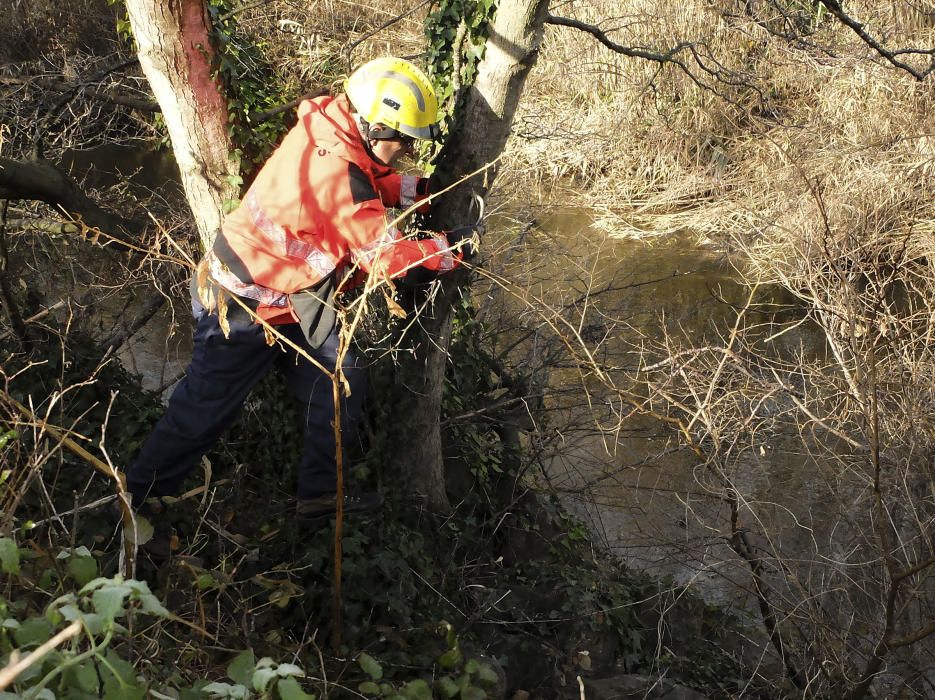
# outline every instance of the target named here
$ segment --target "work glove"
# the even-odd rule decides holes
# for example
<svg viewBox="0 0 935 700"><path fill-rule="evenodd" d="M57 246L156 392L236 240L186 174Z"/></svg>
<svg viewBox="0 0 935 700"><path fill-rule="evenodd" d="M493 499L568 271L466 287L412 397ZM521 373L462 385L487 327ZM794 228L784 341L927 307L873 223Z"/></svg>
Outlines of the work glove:
<svg viewBox="0 0 935 700"><path fill-rule="evenodd" d="M462 253L462 259L468 260L474 257L477 253L477 240L485 233L486 228L481 221L476 224L461 226L449 231L445 234L450 246L458 250Z"/></svg>

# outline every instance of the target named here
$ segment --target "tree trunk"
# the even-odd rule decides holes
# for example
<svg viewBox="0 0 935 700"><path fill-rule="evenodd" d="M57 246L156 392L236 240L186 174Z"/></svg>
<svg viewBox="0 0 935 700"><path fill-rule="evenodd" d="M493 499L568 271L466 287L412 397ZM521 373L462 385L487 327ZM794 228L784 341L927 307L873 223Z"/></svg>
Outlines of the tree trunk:
<svg viewBox="0 0 935 700"><path fill-rule="evenodd" d="M215 53L211 37L210 24L204 0L126 0L132 30L137 43L140 63L164 116L186 195L204 247L209 249L221 223L225 202L236 197L239 166L230 159L231 144L228 132L228 113L221 87L212 72Z"/></svg>
<svg viewBox="0 0 935 700"><path fill-rule="evenodd" d="M445 183L453 182L495 160L504 150L528 72L535 63L548 9L548 0L505 0L499 4L476 80L470 89L464 109L458 116L439 162L439 171ZM431 314L421 320L424 336L410 367L404 369L407 383L419 398L406 418L407 433L411 438L401 445L394 460L414 489L423 493L431 510L444 513L451 510L445 489L440 427L441 405L448 349L451 336L451 306L467 279L467 272L461 271L448 276ZM492 168L455 189L434 208L445 213L441 225L447 228L467 222L474 193L484 196L494 173Z"/></svg>

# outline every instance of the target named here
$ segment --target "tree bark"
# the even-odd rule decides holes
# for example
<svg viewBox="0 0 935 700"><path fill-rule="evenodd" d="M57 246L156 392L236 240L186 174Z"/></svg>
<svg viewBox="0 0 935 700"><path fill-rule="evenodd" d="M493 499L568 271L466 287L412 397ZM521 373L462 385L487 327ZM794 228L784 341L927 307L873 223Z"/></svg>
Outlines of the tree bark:
<svg viewBox="0 0 935 700"><path fill-rule="evenodd" d="M510 135L516 109L529 71L535 63L548 10L548 0L504 0L500 4L487 41L484 58L439 160L439 171L444 185L454 182L496 160L503 151ZM401 445L394 459L396 466L406 474L407 482L424 494L428 507L435 512L451 511L445 488L440 423L446 363L451 334L451 307L467 281L468 273L461 269L443 279L443 290L430 313L422 319L423 338L409 368L404 368L407 383L418 397L407 419L407 434L412 438ZM445 214L439 222L446 229L467 222L474 193L484 196L495 173L494 166L455 188L433 208Z"/></svg>
<svg viewBox="0 0 935 700"><path fill-rule="evenodd" d="M133 33L137 43L140 64L158 102L166 123L183 185L203 246L209 249L221 223L225 202L237 196L239 165L232 161L226 100L217 79L213 75L214 50L209 19L204 0L127 0L126 4Z"/></svg>

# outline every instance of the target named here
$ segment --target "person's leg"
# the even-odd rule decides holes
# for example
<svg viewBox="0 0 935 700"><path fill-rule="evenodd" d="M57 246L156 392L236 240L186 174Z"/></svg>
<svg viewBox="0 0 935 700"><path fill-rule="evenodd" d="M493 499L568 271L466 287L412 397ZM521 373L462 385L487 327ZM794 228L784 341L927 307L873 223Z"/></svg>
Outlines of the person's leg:
<svg viewBox="0 0 935 700"><path fill-rule="evenodd" d="M303 454L299 469L297 494L299 501L336 492L336 455L333 425L335 413L334 409L332 381L320 370L303 357L290 353L280 361L289 385L302 407L304 426ZM342 440L345 447L355 442L367 387L366 371L353 349L348 349L342 361L343 371L352 394L342 400ZM312 349L303 338L298 324L282 327L287 336L330 371L336 366L338 351L338 333L336 329L318 349ZM345 458L344 469L349 468Z"/></svg>
<svg viewBox="0 0 935 700"><path fill-rule="evenodd" d="M218 322L218 316L200 310L194 336L193 356L185 376L173 393L164 414L148 437L127 475L128 486L137 507L149 496L173 495L178 492L186 476L236 418L249 391L270 369L283 350L266 345L263 326L253 323L242 309L229 308L228 320L230 327L229 338L225 338Z"/></svg>

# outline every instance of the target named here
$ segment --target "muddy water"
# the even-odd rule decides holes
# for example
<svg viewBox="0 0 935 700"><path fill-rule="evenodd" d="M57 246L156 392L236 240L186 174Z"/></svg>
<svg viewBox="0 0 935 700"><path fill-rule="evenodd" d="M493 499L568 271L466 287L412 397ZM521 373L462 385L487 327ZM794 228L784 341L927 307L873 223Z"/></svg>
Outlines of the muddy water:
<svg viewBox="0 0 935 700"><path fill-rule="evenodd" d="M128 201L137 214L142 201L155 201L163 207L187 207L174 160L169 151L111 144L86 151L70 151L65 153L62 162L63 169L93 191L115 188L116 194L106 197L111 202ZM164 305L148 323L118 350L117 358L132 372L140 377L144 388L162 393L165 398L188 364L191 350L191 321L186 298L187 288L177 289L173 303ZM135 308L146 301L145 297L153 293L151 288L136 289L136 298L129 301L125 293L113 294L104 286L93 286L93 280L86 286L71 293L79 295L91 295L101 328L105 333L120 329L122 323L133 316Z"/></svg>
<svg viewBox="0 0 935 700"><path fill-rule="evenodd" d="M750 610L748 575L727 546L728 512L721 499L723 482L710 472L655 419L633 415L620 423L598 381L582 380L574 369L563 369L549 373L550 404L560 416L539 435L559 452L547 465L548 481L564 492L567 502L587 519L604 543L631 565L688 584L710 601L735 606L743 614ZM499 242L513 257L501 271L505 278L522 281L552 303L573 304L575 310L566 316L617 386L626 387L639 363L659 361L678 343L678 348L721 345L751 294L729 253L701 242L686 232L662 238L617 240L592 226L586 212L565 212L540 217L526 244L547 254L523 254L510 247L511 241ZM727 475L748 503L743 516L753 525L763 525L777 545L794 556L811 550L815 519L831 521L827 486L793 434L780 432L755 437L750 444L735 446ZM757 323L793 324L803 316L795 301L778 288L759 288L753 297L757 313L746 316ZM822 337L815 329L802 324L769 342L769 351L780 357L815 356L824 352ZM488 321L502 315L498 300L520 316L520 327L534 326L533 313L490 292ZM524 344L527 365L536 365L536 344ZM592 292L593 306L579 301L586 289ZM807 523L785 515L795 512L813 521ZM580 420L593 411L597 421ZM614 430L596 431L596 424Z"/></svg>

